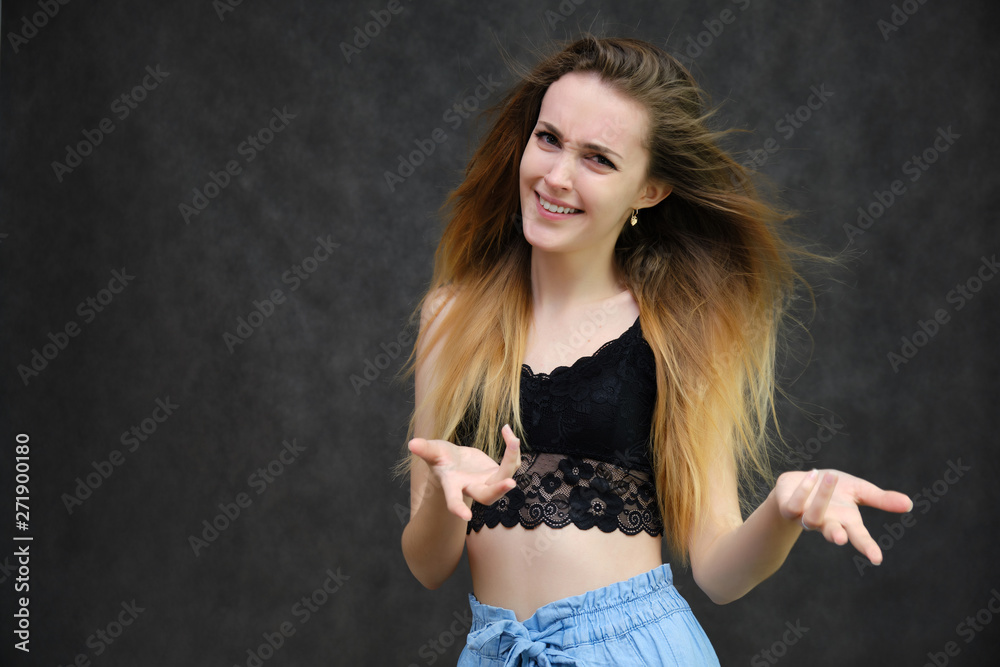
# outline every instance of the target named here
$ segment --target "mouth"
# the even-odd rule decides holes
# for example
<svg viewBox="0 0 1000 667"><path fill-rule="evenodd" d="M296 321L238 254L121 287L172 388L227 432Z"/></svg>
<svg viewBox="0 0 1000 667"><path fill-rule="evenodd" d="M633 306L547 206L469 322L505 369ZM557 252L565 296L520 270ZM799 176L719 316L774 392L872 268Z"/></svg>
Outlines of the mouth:
<svg viewBox="0 0 1000 667"><path fill-rule="evenodd" d="M535 192L537 202L539 207L547 213L557 216L566 216L578 214L583 212L582 210L556 204L544 199L539 193Z"/></svg>

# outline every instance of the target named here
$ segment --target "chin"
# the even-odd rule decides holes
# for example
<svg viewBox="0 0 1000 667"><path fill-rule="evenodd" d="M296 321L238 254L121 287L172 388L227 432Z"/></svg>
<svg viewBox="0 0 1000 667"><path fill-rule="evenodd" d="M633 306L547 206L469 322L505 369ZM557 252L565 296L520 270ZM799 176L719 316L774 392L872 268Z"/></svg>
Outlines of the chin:
<svg viewBox="0 0 1000 667"><path fill-rule="evenodd" d="M542 230L538 229L538 223L533 221L522 220L522 228L523 236L528 243L534 248L543 249L549 244L551 235L546 233Z"/></svg>
<svg viewBox="0 0 1000 667"><path fill-rule="evenodd" d="M533 249L548 252L560 252L568 249L568 241L560 231L549 228L547 229L536 222L526 222L523 226L523 234L525 239Z"/></svg>

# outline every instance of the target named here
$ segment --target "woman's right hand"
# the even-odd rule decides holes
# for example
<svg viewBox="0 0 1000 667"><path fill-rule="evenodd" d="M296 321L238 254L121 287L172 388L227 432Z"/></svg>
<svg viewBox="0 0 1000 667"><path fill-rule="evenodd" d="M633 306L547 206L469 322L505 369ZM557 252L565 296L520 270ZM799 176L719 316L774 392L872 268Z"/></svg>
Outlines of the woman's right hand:
<svg viewBox="0 0 1000 667"><path fill-rule="evenodd" d="M433 474L432 483L436 482L442 489L449 511L465 521L471 520L472 514L467 498L485 505L491 505L517 485L513 477L520 464L519 441L508 424L501 429L506 445L503 457L499 465L484 452L475 447L459 446L447 441L415 438L408 443L409 450L427 463Z"/></svg>

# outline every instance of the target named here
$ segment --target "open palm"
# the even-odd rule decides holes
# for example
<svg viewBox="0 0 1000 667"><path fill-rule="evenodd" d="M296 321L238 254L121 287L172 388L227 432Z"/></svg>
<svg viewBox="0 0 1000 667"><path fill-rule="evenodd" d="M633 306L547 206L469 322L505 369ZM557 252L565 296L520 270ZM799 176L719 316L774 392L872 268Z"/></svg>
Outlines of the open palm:
<svg viewBox="0 0 1000 667"><path fill-rule="evenodd" d="M828 541L842 546L849 541L876 566L882 562L881 550L864 525L858 506L863 505L891 512L904 513L912 510L912 501L902 493L884 490L865 480L843 472L834 470L814 470L810 472L794 471L786 472L779 476L774 490L781 514L787 520L800 521L805 529L820 531Z"/></svg>
<svg viewBox="0 0 1000 667"><path fill-rule="evenodd" d="M408 443L410 451L425 461L431 469L433 481L441 486L450 512L465 520L472 519L471 511L465 499L469 499L489 506L517 485L512 476L520 464L519 442L509 425L505 425L501 431L506 444L504 455L499 464L478 448L457 445L444 440L431 440L415 438Z"/></svg>

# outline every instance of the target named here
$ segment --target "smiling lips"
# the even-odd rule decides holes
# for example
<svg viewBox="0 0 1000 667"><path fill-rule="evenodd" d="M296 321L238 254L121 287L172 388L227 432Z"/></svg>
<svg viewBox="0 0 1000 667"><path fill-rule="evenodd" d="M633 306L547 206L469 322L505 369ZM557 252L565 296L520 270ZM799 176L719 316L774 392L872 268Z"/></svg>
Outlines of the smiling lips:
<svg viewBox="0 0 1000 667"><path fill-rule="evenodd" d="M536 193L540 204L546 211L559 214L571 214L582 213L582 210L554 204L543 198L540 194Z"/></svg>

